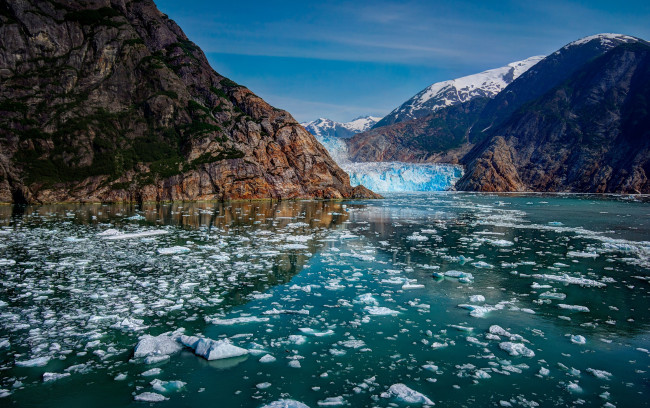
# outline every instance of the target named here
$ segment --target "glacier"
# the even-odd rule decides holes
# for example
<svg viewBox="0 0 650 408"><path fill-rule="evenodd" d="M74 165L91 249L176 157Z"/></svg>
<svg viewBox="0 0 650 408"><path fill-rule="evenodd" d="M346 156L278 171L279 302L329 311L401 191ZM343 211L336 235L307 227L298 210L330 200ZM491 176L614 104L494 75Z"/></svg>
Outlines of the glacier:
<svg viewBox="0 0 650 408"><path fill-rule="evenodd" d="M408 192L441 191L452 190L457 180L463 176L463 168L457 165L443 164L426 164L395 162L351 162L348 157L347 145L343 139L333 136L317 136L317 140L327 149L331 156L350 177L350 182L352 186L362 185L376 192Z"/></svg>

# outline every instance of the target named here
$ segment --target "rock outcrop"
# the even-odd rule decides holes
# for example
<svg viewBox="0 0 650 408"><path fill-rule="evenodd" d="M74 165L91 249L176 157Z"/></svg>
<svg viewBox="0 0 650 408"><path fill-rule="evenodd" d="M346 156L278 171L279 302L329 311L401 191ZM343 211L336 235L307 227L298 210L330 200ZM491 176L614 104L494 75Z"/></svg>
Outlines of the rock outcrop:
<svg viewBox="0 0 650 408"><path fill-rule="evenodd" d="M41 202L194 200L377 197L364 187L351 188L348 176L330 157L326 150L286 112L272 107L249 90L218 74L211 68L203 52L189 40L175 23L159 11L151 0L38 0L0 2L0 202Z"/></svg>

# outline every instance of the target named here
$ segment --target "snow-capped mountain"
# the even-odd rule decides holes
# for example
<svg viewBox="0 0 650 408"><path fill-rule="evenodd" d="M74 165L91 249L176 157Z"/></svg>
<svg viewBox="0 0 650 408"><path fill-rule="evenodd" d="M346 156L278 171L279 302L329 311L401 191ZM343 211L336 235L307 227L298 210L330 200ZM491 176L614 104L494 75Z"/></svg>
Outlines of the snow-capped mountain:
<svg viewBox="0 0 650 408"><path fill-rule="evenodd" d="M364 116L345 123L337 122L324 118L320 118L314 121L303 123L300 124L305 128L316 137L326 137L349 138L358 133L363 132L371 128L381 119L380 117Z"/></svg>
<svg viewBox="0 0 650 408"><path fill-rule="evenodd" d="M451 80L435 83L426 88L404 103L376 124L375 128L403 121L427 116L440 109L468 101L478 97L492 98L518 77L545 57L543 56L535 56L524 60L511 63L506 66Z"/></svg>
<svg viewBox="0 0 650 408"><path fill-rule="evenodd" d="M567 50L570 48L586 44L594 40L599 40L601 46L606 50L613 48L623 43L627 43L638 42L639 39L628 35L612 33L603 33L599 34L588 36L572 42L566 45L559 50L553 54L560 54L563 50Z"/></svg>

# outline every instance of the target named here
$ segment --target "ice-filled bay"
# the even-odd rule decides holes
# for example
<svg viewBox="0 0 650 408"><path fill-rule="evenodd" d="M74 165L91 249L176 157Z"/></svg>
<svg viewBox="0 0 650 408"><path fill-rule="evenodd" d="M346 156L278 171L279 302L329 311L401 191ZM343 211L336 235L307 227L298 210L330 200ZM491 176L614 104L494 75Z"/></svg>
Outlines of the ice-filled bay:
<svg viewBox="0 0 650 408"><path fill-rule="evenodd" d="M650 204L646 199L626 196L423 194L389 194L386 200L334 202L321 201L125 205L72 205L0 208L0 402L3 406L94 407L144 406L217 406L240 407L283 406L410 406L434 403L439 406L647 406L650 399L650 316L648 312L650 265ZM209 361L193 339L214 345Z"/></svg>

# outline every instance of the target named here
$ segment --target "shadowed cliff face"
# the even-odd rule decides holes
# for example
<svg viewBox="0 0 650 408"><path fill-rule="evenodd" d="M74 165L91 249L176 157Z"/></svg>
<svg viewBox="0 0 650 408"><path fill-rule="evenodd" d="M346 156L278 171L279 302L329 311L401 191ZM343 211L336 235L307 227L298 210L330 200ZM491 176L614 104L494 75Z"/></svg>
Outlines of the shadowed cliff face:
<svg viewBox="0 0 650 408"><path fill-rule="evenodd" d="M494 136L477 145L464 159L467 169L465 175L457 184L457 188L463 190L494 191L548 191L650 193L650 120L648 101L650 94L650 45L637 43L619 46L586 65L561 85L517 111L501 126L493 131Z"/></svg>
<svg viewBox="0 0 650 408"><path fill-rule="evenodd" d="M149 0L35 1L11 2L0 0L0 35L3 45L0 49L0 202L143 201L317 197L321 198L372 197L373 193L361 187L351 188L348 177L330 157L325 149L286 112L273 108L246 88L221 76L211 69L202 51L183 34L182 30Z"/></svg>

